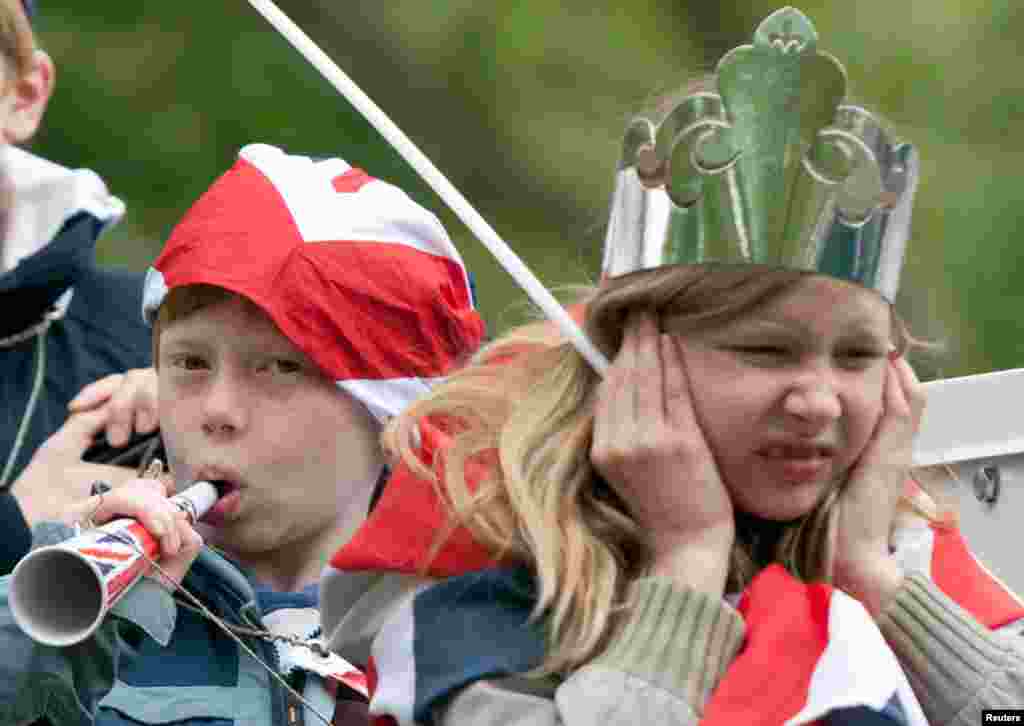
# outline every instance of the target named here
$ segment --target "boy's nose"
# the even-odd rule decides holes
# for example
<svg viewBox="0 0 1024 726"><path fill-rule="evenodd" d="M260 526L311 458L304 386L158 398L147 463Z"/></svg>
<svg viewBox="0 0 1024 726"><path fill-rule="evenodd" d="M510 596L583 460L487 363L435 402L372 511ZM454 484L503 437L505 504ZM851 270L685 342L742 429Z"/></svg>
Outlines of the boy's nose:
<svg viewBox="0 0 1024 726"><path fill-rule="evenodd" d="M203 415L202 426L204 433L210 436L226 436L234 434L244 429L247 423L248 417L244 392L238 382L225 375L218 375L206 393L203 403Z"/></svg>

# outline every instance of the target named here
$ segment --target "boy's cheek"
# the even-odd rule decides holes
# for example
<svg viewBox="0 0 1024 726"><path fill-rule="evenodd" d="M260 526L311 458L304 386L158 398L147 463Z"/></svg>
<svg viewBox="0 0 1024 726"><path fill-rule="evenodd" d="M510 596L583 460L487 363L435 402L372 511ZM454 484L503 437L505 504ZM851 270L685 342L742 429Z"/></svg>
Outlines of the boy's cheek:
<svg viewBox="0 0 1024 726"><path fill-rule="evenodd" d="M162 428L166 429L170 424L175 412L173 402L173 385L169 381L165 380L165 373L158 371L157 392L157 414Z"/></svg>
<svg viewBox="0 0 1024 726"><path fill-rule="evenodd" d="M172 470L177 471L181 465L187 452L186 442L188 438L187 431L187 421L179 405L174 405L161 396L158 405L158 414L162 438L170 460L167 464L172 465Z"/></svg>
<svg viewBox="0 0 1024 726"><path fill-rule="evenodd" d="M179 491L184 487L192 483L193 477L186 464L186 460L177 437L172 430L162 430L162 436L168 460L167 465L175 481L176 486Z"/></svg>

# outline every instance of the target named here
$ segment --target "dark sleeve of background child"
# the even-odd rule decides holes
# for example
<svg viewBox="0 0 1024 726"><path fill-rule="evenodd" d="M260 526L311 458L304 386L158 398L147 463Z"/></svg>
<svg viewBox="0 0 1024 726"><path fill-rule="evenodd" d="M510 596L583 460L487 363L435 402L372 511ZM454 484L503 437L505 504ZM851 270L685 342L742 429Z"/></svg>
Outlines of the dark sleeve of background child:
<svg viewBox="0 0 1024 726"><path fill-rule="evenodd" d="M0 540L0 575L9 573L20 559L29 551L31 544L31 532L23 516L17 501L9 491L1 491L0 496L0 531L4 532Z"/></svg>

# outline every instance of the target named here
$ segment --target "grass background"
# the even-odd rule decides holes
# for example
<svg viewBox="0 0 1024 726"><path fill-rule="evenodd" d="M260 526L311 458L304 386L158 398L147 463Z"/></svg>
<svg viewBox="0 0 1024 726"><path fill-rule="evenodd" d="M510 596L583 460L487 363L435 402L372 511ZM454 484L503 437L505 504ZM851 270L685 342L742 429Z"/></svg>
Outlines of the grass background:
<svg viewBox="0 0 1024 726"><path fill-rule="evenodd" d="M778 6L767 2L635 0L631 3L534 0L398 0L342 3L337 0L289 0L281 5L415 141L550 287L586 282L596 277L613 172L625 119L646 101L711 68L725 51L749 41L758 22ZM58 65L58 87L33 151L68 165L94 168L129 206L128 218L100 242L99 254L104 262L142 268L154 257L172 224L248 142L261 141L312 154L335 154L403 187L442 217L476 277L482 311L495 333L521 319L523 295L485 250L381 138L243 0L154 2L108 0L95 9L67 0L42 0L36 31ZM885 115L900 137L916 143L924 163L899 306L918 336L946 342L946 354L925 364L924 377L955 376L1023 366L1024 247L1015 236L1024 225L1019 178L1024 149L1024 78L1017 50L1024 35L1024 10L1012 0L928 0L833 2L818 0L800 5L819 29L819 46L844 61L856 99Z"/></svg>

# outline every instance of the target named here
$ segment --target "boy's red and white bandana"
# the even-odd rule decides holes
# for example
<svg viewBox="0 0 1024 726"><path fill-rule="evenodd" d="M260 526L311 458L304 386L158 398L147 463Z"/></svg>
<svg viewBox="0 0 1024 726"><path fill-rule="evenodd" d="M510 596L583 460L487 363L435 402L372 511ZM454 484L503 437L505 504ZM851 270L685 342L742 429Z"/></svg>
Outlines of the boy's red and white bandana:
<svg viewBox="0 0 1024 726"><path fill-rule="evenodd" d="M270 145L254 144L241 149L238 161L199 198L176 227L146 278L142 314L151 322L170 289L195 283L218 286L247 297L271 318L284 335L380 420L392 417L478 348L484 336L484 324L474 305L470 279L460 256L438 219L397 187L373 177L338 158L317 159L290 154Z"/></svg>

